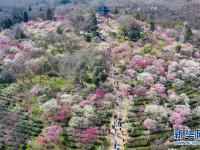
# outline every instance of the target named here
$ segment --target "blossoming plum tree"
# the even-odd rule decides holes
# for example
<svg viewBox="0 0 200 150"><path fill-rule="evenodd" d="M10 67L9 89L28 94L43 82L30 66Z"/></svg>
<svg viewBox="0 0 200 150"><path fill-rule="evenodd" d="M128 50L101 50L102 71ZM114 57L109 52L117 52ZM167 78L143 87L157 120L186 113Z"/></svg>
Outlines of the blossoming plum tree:
<svg viewBox="0 0 200 150"><path fill-rule="evenodd" d="M156 129L157 123L158 122L152 119L148 118L144 121L144 126L148 129Z"/></svg>
<svg viewBox="0 0 200 150"><path fill-rule="evenodd" d="M97 141L99 137L99 131L95 128L91 128L84 130L79 133L78 136L78 140L79 144L83 147L87 147L96 142L97 142Z"/></svg>

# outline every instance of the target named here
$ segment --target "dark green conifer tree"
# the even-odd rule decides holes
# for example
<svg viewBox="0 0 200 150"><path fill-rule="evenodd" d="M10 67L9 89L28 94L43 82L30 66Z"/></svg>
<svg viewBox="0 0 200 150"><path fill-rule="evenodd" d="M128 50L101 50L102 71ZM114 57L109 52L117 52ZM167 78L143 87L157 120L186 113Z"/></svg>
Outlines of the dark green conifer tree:
<svg viewBox="0 0 200 150"><path fill-rule="evenodd" d="M46 19L48 20L52 20L53 18L53 14L54 16L53 11L51 8L48 8L46 14Z"/></svg>
<svg viewBox="0 0 200 150"><path fill-rule="evenodd" d="M28 22L29 19L28 14L27 12L24 12L23 16L23 20L24 22Z"/></svg>

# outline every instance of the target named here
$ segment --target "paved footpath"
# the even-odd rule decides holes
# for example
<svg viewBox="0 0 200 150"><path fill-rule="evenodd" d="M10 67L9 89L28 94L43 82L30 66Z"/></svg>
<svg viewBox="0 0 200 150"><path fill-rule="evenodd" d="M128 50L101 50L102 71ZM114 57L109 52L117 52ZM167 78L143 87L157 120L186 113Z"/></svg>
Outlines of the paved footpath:
<svg viewBox="0 0 200 150"><path fill-rule="evenodd" d="M109 76L112 83L113 83L115 100L114 102L115 104L114 114L112 118L111 119L110 135L108 135L108 138L110 142L110 146L109 150L124 150L124 145L126 141L127 138L126 129L122 127L122 121L124 121L126 117L127 112L126 108L122 109L122 101L121 94L119 90L119 86L120 82L118 75L117 75L113 66L112 60L111 45L110 45L106 35L105 33L107 33L105 30L105 26L101 24L99 24L99 28L101 28L101 35L103 40L102 44L106 44L108 48L109 54L109 61L110 71L111 75Z"/></svg>
<svg viewBox="0 0 200 150"><path fill-rule="evenodd" d="M111 149L118 150L124 150L124 144L125 140L123 134L121 133L123 133L122 129L123 131L122 124L122 118L121 101L122 101L119 90L118 91L119 87L119 81L118 81L116 73L113 70L112 72L114 88L115 90L114 89L115 99L115 107L114 118L112 124L112 125L114 128L114 139L113 148Z"/></svg>

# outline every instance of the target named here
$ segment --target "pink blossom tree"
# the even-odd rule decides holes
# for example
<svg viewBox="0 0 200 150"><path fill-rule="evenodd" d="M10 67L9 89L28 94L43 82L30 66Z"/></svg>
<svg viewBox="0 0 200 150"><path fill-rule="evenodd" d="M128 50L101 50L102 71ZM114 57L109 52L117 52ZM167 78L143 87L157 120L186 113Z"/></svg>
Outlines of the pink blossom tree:
<svg viewBox="0 0 200 150"><path fill-rule="evenodd" d="M182 125L186 118L182 116L178 113L177 112L173 112L169 118L169 121L174 125Z"/></svg>
<svg viewBox="0 0 200 150"><path fill-rule="evenodd" d="M59 110L59 112L51 118L53 118L53 120L58 121L63 121L69 117L71 110L71 106L69 105L63 105Z"/></svg>
<svg viewBox="0 0 200 150"><path fill-rule="evenodd" d="M145 118L144 125L147 129L155 129L157 125L157 121L149 118L147 118L146 120Z"/></svg>
<svg viewBox="0 0 200 150"><path fill-rule="evenodd" d="M62 132L62 128L60 126L56 125L52 125L48 127L47 130L47 134L46 135L47 141L52 142L56 142L61 134Z"/></svg>
<svg viewBox="0 0 200 150"><path fill-rule="evenodd" d="M157 72L157 74L161 76L164 76L165 73L166 63L164 60L160 59L155 59L152 64L153 64L154 67L155 65Z"/></svg>
<svg viewBox="0 0 200 150"><path fill-rule="evenodd" d="M175 79L176 75L176 73L171 73L167 74L167 80L169 81L173 81Z"/></svg>
<svg viewBox="0 0 200 150"><path fill-rule="evenodd" d="M36 140L39 146L42 146L49 143L50 142L55 143L59 141L59 136L60 136L62 132L62 128L60 126L56 125L52 125L48 127L47 128L46 133L47 134L38 136Z"/></svg>
<svg viewBox="0 0 200 150"><path fill-rule="evenodd" d="M148 88L141 86L143 87L136 87L132 88L130 92L131 92L132 95L143 96L145 95L148 90L146 89Z"/></svg>
<svg viewBox="0 0 200 150"><path fill-rule="evenodd" d="M135 69L140 68L144 69L145 68L149 65L149 62L147 60L138 58L135 58L132 62L131 60L130 66Z"/></svg>
<svg viewBox="0 0 200 150"><path fill-rule="evenodd" d="M200 58L200 50L196 50L198 51L194 52L193 57L198 58Z"/></svg>
<svg viewBox="0 0 200 150"><path fill-rule="evenodd" d="M97 141L99 137L99 133L98 129L94 128L91 128L84 130L79 133L78 136L78 144L79 142L80 146L87 147L92 144L96 142L97 142Z"/></svg>
<svg viewBox="0 0 200 150"><path fill-rule="evenodd" d="M126 44L123 44L119 46L112 49L112 52L117 53L119 53L127 51L131 51L131 50L130 46Z"/></svg>
<svg viewBox="0 0 200 150"><path fill-rule="evenodd" d="M105 96L106 92L104 89L99 89L95 91L97 92L93 93L98 97L103 98Z"/></svg>
<svg viewBox="0 0 200 150"><path fill-rule="evenodd" d="M153 86L153 87L158 94L166 92L165 91L165 86L163 84L159 83L158 83Z"/></svg>
<svg viewBox="0 0 200 150"><path fill-rule="evenodd" d="M90 105L94 104L94 102L90 100L84 100L80 102L79 105L80 107L84 107L86 105Z"/></svg>
<svg viewBox="0 0 200 150"><path fill-rule="evenodd" d="M186 120L189 115L191 114L190 109L186 107L183 105L179 105L175 108L174 112L172 112L170 117L169 118L170 123L173 125L173 128L177 128L178 129L186 127L182 124L186 121Z"/></svg>

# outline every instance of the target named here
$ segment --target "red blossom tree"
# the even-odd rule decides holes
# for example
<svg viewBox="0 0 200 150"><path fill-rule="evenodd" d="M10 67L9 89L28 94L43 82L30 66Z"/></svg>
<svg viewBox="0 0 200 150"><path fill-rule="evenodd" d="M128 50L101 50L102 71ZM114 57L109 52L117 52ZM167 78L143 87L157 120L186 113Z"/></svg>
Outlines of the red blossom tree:
<svg viewBox="0 0 200 150"><path fill-rule="evenodd" d="M97 97L103 98L104 97L106 93L104 89L98 89L98 91L97 89L95 93Z"/></svg>
<svg viewBox="0 0 200 150"><path fill-rule="evenodd" d="M53 120L58 121L63 121L68 118L71 111L71 106L69 105L63 105L59 110L59 112L55 115L53 116Z"/></svg>
<svg viewBox="0 0 200 150"><path fill-rule="evenodd" d="M96 142L98 139L98 135L99 133L98 129L94 128L90 128L85 130L84 130L78 134L78 143L82 146L87 147L91 144Z"/></svg>
<svg viewBox="0 0 200 150"><path fill-rule="evenodd" d="M142 68L142 69L146 68L149 64L150 63L146 60L144 59L140 59L139 58L135 59L131 62L130 66L135 69L136 68Z"/></svg>

